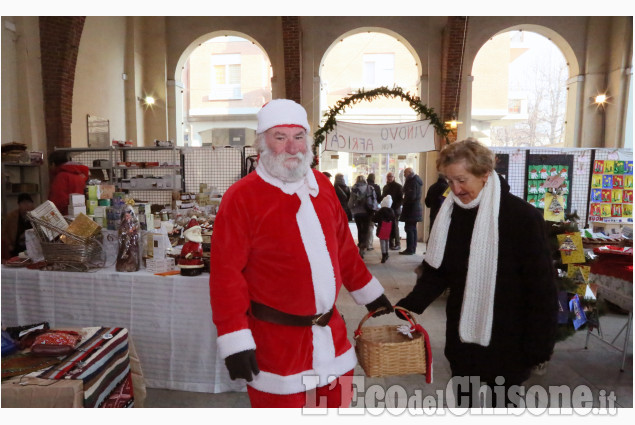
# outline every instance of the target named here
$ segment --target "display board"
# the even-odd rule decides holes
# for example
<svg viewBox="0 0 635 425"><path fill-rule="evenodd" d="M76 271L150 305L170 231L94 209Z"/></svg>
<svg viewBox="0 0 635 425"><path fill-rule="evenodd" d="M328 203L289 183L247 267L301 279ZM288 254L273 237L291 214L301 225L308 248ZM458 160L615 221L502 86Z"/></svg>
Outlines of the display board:
<svg viewBox="0 0 635 425"><path fill-rule="evenodd" d="M569 172L573 169L574 155L558 154L530 154L527 155L524 199L536 208L543 209L545 208L546 181L549 176L559 176L565 179L563 190L564 208L567 213L571 212L571 203L569 200L569 192L572 185L573 175Z"/></svg>
<svg viewBox="0 0 635 425"><path fill-rule="evenodd" d="M599 221L607 223L632 223L633 191L633 161L618 160L612 159L595 159L591 179L590 202L589 221Z"/></svg>
<svg viewBox="0 0 635 425"><path fill-rule="evenodd" d="M516 148L490 147L497 157L497 173L505 175L504 168L511 193L530 202L532 198L536 208L540 208L540 183L545 180L543 172L549 175L553 173L566 174L566 212L571 213L576 212L585 227L591 222L620 223L632 223L633 186L632 169L633 156L632 150L600 148ZM604 182L606 188L591 186L598 185L599 176L607 176ZM595 170L596 161L602 161L603 169ZM606 172L606 160L614 162L608 162L610 173ZM603 188L605 200L601 200ZM596 212L599 204L600 215ZM600 189L599 193L591 189ZM607 198L610 189L611 198ZM602 207L605 211L602 217Z"/></svg>

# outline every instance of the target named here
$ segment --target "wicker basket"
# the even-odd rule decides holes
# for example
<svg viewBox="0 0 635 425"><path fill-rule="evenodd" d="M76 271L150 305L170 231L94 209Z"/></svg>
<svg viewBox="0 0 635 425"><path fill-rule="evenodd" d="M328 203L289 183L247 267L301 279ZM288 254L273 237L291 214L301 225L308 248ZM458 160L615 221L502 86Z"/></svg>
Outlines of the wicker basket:
<svg viewBox="0 0 635 425"><path fill-rule="evenodd" d="M406 314L412 329L412 339L397 330L398 325L388 325L362 328L362 325L376 312L369 312L361 321L355 333L356 346L355 347L359 363L368 377L376 377L415 374L425 374L427 383L432 382L432 359L428 335L424 328L418 325L412 313L400 307L394 308Z"/></svg>
<svg viewBox="0 0 635 425"><path fill-rule="evenodd" d="M27 217L31 222L36 235L39 239L45 261L54 265L56 269L75 271L87 271L91 269L96 269L104 267L105 263L105 255L102 244L99 239L102 233L90 238L80 237L36 217L27 212ZM74 240L74 244L63 243L57 238L50 242L43 229L51 230L68 238Z"/></svg>

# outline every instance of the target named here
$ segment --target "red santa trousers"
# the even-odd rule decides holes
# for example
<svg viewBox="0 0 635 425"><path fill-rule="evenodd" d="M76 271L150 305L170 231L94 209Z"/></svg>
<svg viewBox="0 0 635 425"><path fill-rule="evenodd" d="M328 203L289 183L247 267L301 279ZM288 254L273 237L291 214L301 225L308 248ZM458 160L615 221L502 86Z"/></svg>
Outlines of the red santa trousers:
<svg viewBox="0 0 635 425"><path fill-rule="evenodd" d="M349 407L351 403L353 394L352 382L353 380L353 369L338 378L330 384L305 392L283 395L268 393L257 390L248 385L247 388L252 408L322 408L326 407L330 408Z"/></svg>

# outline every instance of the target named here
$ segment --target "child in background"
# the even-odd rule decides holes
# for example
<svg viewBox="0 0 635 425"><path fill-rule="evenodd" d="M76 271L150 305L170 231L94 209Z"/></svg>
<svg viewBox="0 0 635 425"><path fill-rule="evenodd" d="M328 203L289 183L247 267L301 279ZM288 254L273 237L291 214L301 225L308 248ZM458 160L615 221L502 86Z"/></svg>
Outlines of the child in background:
<svg viewBox="0 0 635 425"><path fill-rule="evenodd" d="M381 207L375 214L373 219L377 226L376 234L380 241L380 245L382 254L381 263L385 263L389 256L388 251L391 232L394 218L394 212L391 207L392 203L392 199L391 195L386 195L382 200L380 205Z"/></svg>

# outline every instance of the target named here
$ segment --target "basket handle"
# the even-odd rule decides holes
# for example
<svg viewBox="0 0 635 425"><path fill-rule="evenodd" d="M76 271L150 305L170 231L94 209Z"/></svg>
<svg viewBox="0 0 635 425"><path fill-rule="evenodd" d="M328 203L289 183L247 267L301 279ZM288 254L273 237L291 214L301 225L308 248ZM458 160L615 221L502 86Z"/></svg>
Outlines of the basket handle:
<svg viewBox="0 0 635 425"><path fill-rule="evenodd" d="M413 327L417 327L417 323L412 312L402 307L398 306L393 306L393 308L403 316L404 316ZM386 307L380 307L379 309L372 311L368 312L360 322L357 329L354 333L354 338L357 339L362 333L361 329L364 323L378 311Z"/></svg>

